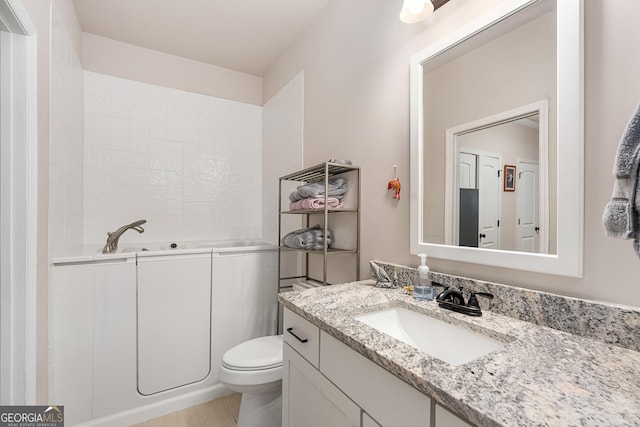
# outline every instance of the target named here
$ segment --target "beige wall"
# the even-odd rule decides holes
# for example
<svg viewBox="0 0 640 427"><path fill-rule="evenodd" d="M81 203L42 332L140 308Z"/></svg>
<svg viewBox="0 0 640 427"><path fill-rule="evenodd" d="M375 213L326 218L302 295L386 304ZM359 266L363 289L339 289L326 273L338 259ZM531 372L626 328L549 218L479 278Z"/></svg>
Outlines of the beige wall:
<svg viewBox="0 0 640 427"><path fill-rule="evenodd" d="M264 77L265 100L269 98L299 71L304 69L304 164L311 165L331 157L348 158L363 168L361 264L365 266L371 258L415 266L419 261L409 251L409 58L416 52L500 1L473 2L454 0L437 11L427 22L411 25L402 24L397 17L401 3L384 0L333 0L311 28L285 53ZM602 211L610 196L613 182L611 171L618 141L631 113L640 99L640 56L631 54L627 47L640 44L640 34L635 30L640 18L640 3L635 0L590 0L585 2L585 194L584 278L575 279L431 259L430 266L435 270L597 300L640 306L640 261L634 253L630 242L605 237L601 223ZM398 164L398 175L403 184L401 201L392 200L385 183L393 177L393 164ZM363 268L362 276L367 277L367 269Z"/></svg>
<svg viewBox="0 0 640 427"><path fill-rule="evenodd" d="M86 70L152 84L258 105L262 105L262 78L212 65L148 49L87 33L83 33L83 65Z"/></svg>

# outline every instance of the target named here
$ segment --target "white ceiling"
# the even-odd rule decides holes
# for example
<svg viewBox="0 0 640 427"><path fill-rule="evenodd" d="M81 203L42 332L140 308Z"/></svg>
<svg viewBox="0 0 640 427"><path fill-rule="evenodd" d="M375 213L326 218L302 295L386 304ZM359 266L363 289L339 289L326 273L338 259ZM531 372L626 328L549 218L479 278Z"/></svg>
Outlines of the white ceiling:
<svg viewBox="0 0 640 427"><path fill-rule="evenodd" d="M258 76L262 76L279 56L311 23L330 0L74 0L77 15L83 31L112 39Z"/></svg>

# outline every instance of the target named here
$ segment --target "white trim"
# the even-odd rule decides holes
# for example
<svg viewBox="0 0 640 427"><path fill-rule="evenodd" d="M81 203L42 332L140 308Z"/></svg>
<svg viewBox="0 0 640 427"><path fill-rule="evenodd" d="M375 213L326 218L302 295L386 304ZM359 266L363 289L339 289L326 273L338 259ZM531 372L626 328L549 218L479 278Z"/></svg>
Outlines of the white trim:
<svg viewBox="0 0 640 427"><path fill-rule="evenodd" d="M20 0L0 0L0 26L5 27L1 30L4 31L27 36L36 34L36 28L30 19Z"/></svg>
<svg viewBox="0 0 640 427"><path fill-rule="evenodd" d="M423 178L422 161L424 154L422 144L423 126L423 95L422 64L430 59L535 2L535 0L507 0L462 28L412 56L410 64L411 104L411 169L410 220L411 226L410 245L411 253L415 254L427 252L432 257L499 267L573 277L583 277L583 193L584 189L583 94L583 0L567 0L557 1L557 110L558 117L557 142L558 176L557 212L558 226L556 255L526 253L450 246L423 242Z"/></svg>
<svg viewBox="0 0 640 427"><path fill-rule="evenodd" d="M2 378L0 390L0 403L5 404L36 404L36 284L37 196L37 114L36 81L36 49L35 28L22 4L16 0L0 0L0 25L4 30L1 35L0 68L1 113L0 118L0 148L2 152L0 170L0 232L2 236L0 247L0 291L2 310L0 334L0 374Z"/></svg>
<svg viewBox="0 0 640 427"><path fill-rule="evenodd" d="M27 222L26 247L26 278L25 337L26 341L25 355L25 401L31 404L36 404L36 392L37 381L36 377L37 365L36 357L37 351L37 270L38 178L38 150L37 127L37 46L35 34L26 39L26 71L25 75L26 105L27 115L26 119L27 163L27 202L25 218Z"/></svg>

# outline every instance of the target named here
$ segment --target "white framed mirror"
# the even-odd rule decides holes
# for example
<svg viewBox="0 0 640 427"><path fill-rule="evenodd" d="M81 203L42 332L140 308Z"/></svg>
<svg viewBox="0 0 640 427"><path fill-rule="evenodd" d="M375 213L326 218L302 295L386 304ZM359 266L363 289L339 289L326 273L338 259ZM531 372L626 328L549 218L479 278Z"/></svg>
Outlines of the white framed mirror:
<svg viewBox="0 0 640 427"><path fill-rule="evenodd" d="M583 17L582 0L508 0L458 30L412 56L411 61L411 253L427 252L429 257L573 277L582 277L583 211Z"/></svg>

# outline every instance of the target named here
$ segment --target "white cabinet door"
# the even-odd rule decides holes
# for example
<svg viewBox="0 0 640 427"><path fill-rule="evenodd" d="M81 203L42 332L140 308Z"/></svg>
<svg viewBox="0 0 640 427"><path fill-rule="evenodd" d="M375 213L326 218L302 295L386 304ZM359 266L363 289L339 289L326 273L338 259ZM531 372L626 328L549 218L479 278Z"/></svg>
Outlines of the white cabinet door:
<svg viewBox="0 0 640 427"><path fill-rule="evenodd" d="M197 254L186 256L138 257L137 277L138 389L141 394L149 395L199 381L207 377L210 370L211 306L211 254Z"/></svg>
<svg viewBox="0 0 640 427"><path fill-rule="evenodd" d="M436 404L435 419L435 427L472 427L472 425L464 421L438 404Z"/></svg>
<svg viewBox="0 0 640 427"><path fill-rule="evenodd" d="M302 426L309 427L360 427L360 408L354 403L285 342L283 358L283 427L298 427Z"/></svg>
<svg viewBox="0 0 640 427"><path fill-rule="evenodd" d="M429 427L431 414L431 399L395 376L358 353L325 332L321 330L320 341L320 369L323 374L350 397L353 401L385 427Z"/></svg>

